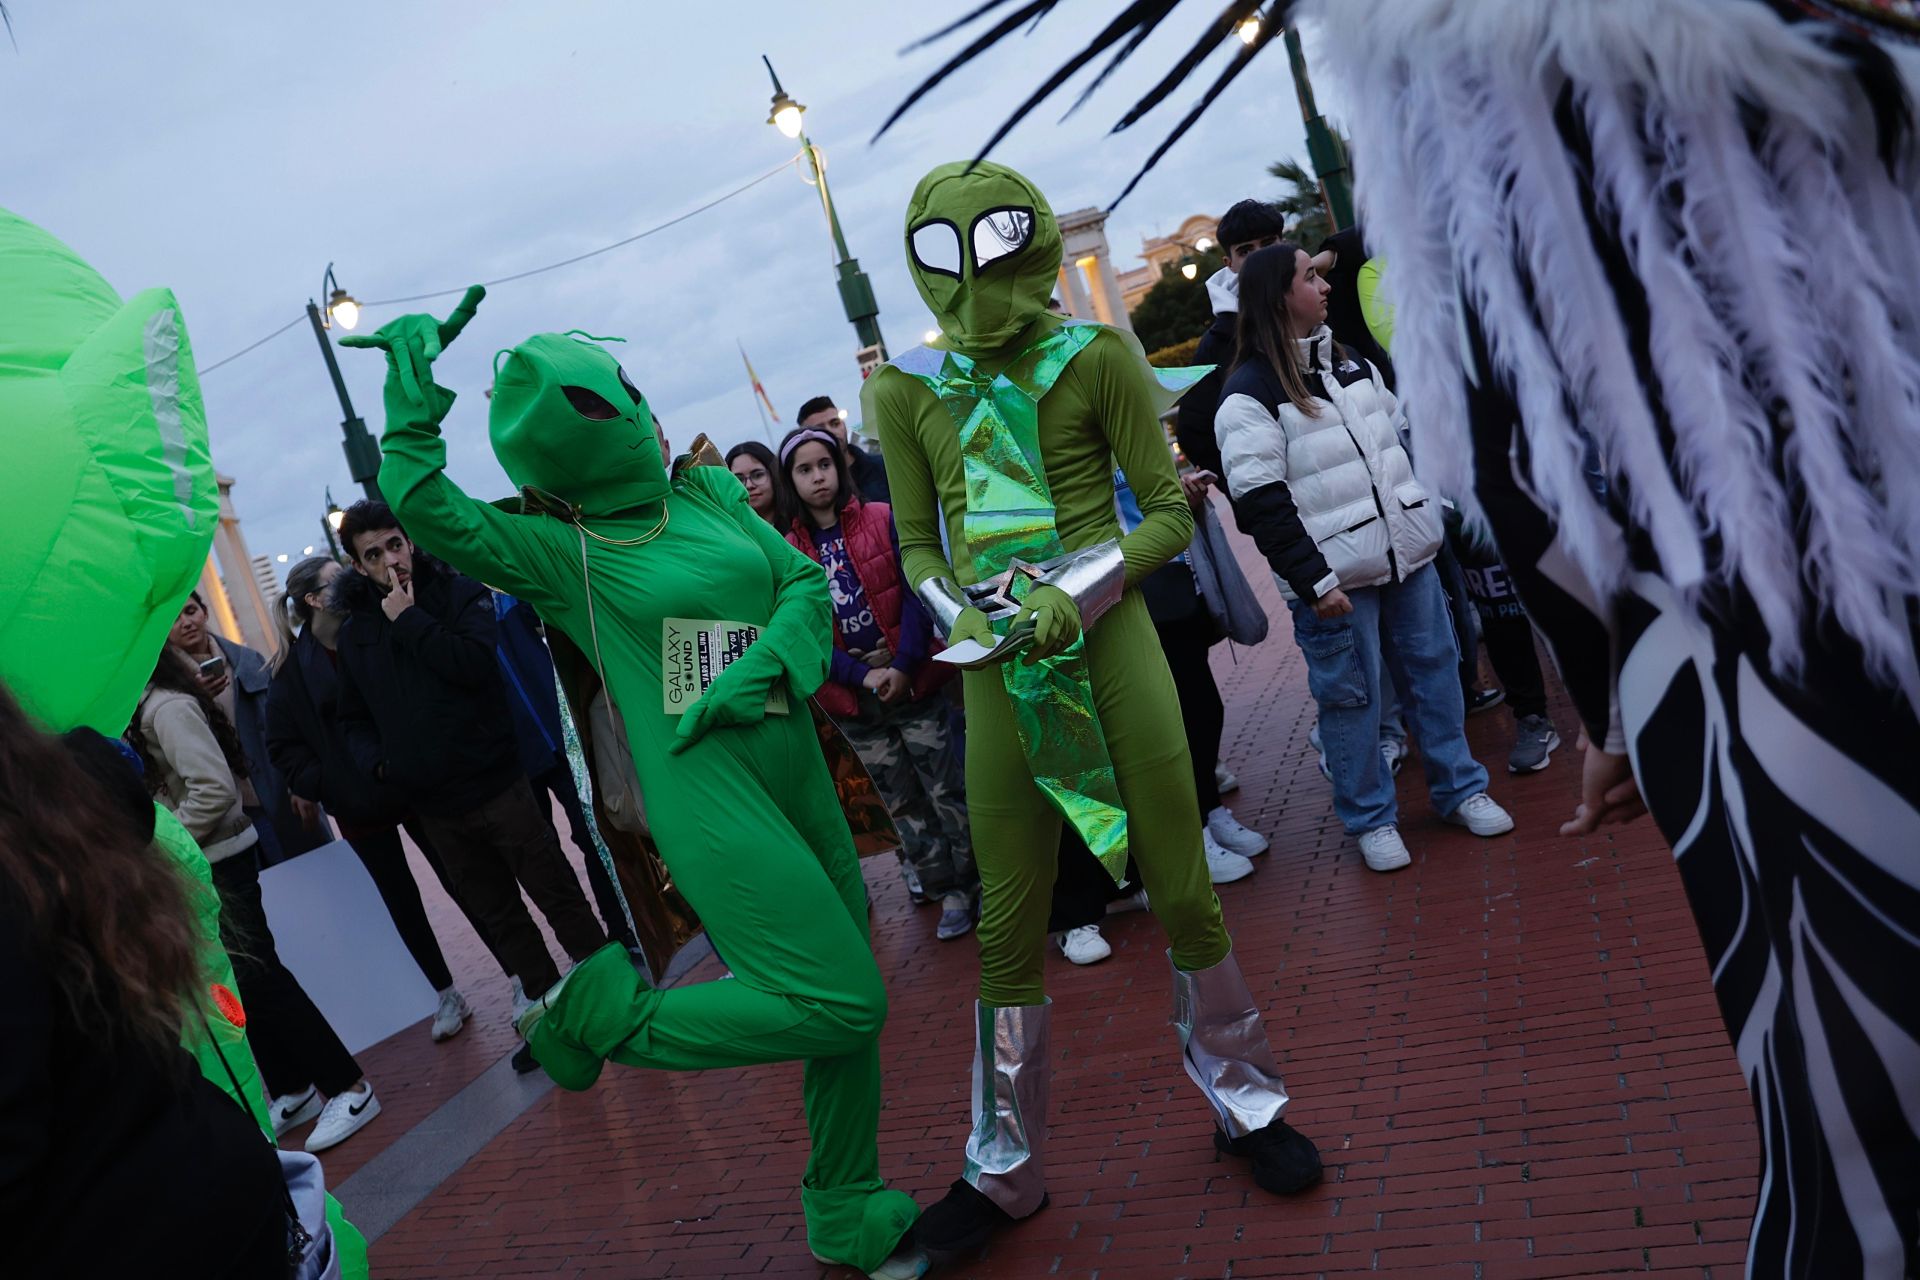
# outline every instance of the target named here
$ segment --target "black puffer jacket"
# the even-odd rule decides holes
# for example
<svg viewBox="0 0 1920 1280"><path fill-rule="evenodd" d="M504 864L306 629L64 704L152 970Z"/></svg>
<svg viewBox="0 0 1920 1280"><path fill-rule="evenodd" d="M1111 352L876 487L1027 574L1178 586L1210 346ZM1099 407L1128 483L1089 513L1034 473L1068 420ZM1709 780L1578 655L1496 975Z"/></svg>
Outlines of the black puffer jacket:
<svg viewBox="0 0 1920 1280"><path fill-rule="evenodd" d="M490 591L483 585L416 551L412 584L415 605L392 622L385 615L377 585L354 571L336 577L334 601L349 615L339 638L340 676L339 715L353 761L362 772L399 788L413 807L430 814L459 812L500 793L522 775L513 727L496 658L496 627Z"/></svg>
<svg viewBox="0 0 1920 1280"><path fill-rule="evenodd" d="M274 676L266 704L266 742L272 763L285 779L290 794L324 804L330 813L346 822L369 826L396 823L407 809L405 797L394 787L378 782L355 763L340 715L341 680L336 659L309 631L298 637L291 653Z"/></svg>

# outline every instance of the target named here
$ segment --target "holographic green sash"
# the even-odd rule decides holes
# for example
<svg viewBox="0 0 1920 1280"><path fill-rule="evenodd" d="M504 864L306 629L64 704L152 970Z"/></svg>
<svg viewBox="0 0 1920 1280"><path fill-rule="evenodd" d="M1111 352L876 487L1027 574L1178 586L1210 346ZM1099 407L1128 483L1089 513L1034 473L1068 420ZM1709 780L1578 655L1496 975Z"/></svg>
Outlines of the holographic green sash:
<svg viewBox="0 0 1920 1280"><path fill-rule="evenodd" d="M1033 564L1063 554L1055 508L1042 463L1038 429L1038 405L1071 360L1101 332L1100 325L1072 324L1056 329L1021 353L997 377L978 373L976 362L958 353L924 349L894 363L934 391L959 428L967 505L963 526L966 549L980 582L1007 573L1014 559ZM1018 657L999 666L1015 713L1017 733L1036 783L1118 884L1124 877L1128 853L1127 819L1092 695L1083 636L1061 654L1030 666ZM1009 581L1009 595L1020 601L1031 585L1017 573ZM1004 634L1011 617L995 622L996 633Z"/></svg>

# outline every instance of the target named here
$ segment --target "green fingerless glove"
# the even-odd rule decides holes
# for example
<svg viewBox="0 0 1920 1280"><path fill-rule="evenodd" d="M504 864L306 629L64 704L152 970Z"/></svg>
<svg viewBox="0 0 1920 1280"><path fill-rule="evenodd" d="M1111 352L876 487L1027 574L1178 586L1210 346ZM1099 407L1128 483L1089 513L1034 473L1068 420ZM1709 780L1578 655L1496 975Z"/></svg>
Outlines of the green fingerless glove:
<svg viewBox="0 0 1920 1280"><path fill-rule="evenodd" d="M1055 587L1041 584L1033 586L1025 598L1022 610L1015 620L1015 627L1031 618L1035 628L1034 639L1021 659L1028 665L1056 656L1072 646L1082 633L1080 613L1071 596Z"/></svg>
<svg viewBox="0 0 1920 1280"><path fill-rule="evenodd" d="M965 640L973 640L989 649L998 641L984 612L976 608L967 607L959 614L951 632L946 639L946 646L951 647Z"/></svg>
<svg viewBox="0 0 1920 1280"><path fill-rule="evenodd" d="M726 667L682 717L675 741L669 744L669 754L679 754L695 744L715 727L754 724L765 718L768 695L784 671L769 647L757 644Z"/></svg>

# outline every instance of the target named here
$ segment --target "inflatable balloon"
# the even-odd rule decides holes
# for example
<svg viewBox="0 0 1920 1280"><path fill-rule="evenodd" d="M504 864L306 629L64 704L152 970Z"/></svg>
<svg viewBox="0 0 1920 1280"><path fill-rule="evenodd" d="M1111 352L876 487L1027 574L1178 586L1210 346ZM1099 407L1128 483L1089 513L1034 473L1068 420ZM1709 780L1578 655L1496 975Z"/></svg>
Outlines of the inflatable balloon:
<svg viewBox="0 0 1920 1280"><path fill-rule="evenodd" d="M0 517L0 677L41 725L57 732L84 724L112 737L123 733L178 609L202 572L217 522L218 499L201 396L183 317L170 290L147 289L124 303L104 279L63 243L15 214L0 208L0 447L8 458Z"/></svg>

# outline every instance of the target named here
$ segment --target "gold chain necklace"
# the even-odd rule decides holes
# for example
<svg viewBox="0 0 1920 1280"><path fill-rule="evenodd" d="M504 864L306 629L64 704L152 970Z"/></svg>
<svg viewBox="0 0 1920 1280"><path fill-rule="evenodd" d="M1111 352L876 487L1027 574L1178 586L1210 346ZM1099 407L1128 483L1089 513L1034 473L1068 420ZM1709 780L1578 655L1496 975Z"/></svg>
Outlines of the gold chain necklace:
<svg viewBox="0 0 1920 1280"><path fill-rule="evenodd" d="M612 546L635 546L650 542L666 529L671 509L663 506L662 517L656 526L648 532L633 538L625 539L611 538L593 531L576 515L572 521L583 533L601 543Z"/></svg>

